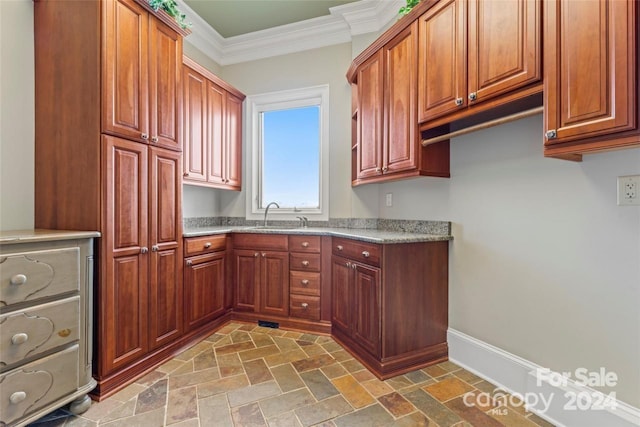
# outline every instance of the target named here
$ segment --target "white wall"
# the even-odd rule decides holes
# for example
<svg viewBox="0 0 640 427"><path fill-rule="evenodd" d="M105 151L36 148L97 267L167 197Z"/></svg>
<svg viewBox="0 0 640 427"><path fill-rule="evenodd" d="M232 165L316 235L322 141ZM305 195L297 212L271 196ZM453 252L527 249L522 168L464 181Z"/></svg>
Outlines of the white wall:
<svg viewBox="0 0 640 427"><path fill-rule="evenodd" d="M585 156L582 164L546 158L542 155L542 116L530 118L451 140L451 179L428 178L380 185L380 217L400 219L439 219L452 221L454 238L450 248L450 327L555 371L572 371L582 366L596 372L601 366L619 375L619 385L615 390L619 399L640 408L640 207L621 207L616 205L616 176L640 173L640 148ZM384 194L393 193L393 208L384 207Z"/></svg>
<svg viewBox="0 0 640 427"><path fill-rule="evenodd" d="M29 0L2 0L0 4L0 180L0 230L30 229L34 224L34 117L35 113L34 96L34 54L33 3Z"/></svg>

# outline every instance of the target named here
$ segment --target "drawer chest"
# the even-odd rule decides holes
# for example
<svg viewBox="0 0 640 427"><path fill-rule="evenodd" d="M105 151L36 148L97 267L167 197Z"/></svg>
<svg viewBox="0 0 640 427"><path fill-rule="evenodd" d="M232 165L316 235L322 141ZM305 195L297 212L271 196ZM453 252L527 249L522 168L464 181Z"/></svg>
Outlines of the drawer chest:
<svg viewBox="0 0 640 427"><path fill-rule="evenodd" d="M0 232L0 425L15 426L24 425L70 402L70 411L77 414L87 410L92 403L87 395L97 384L92 377L92 328L93 238L100 235L95 232L72 232L41 230Z"/></svg>

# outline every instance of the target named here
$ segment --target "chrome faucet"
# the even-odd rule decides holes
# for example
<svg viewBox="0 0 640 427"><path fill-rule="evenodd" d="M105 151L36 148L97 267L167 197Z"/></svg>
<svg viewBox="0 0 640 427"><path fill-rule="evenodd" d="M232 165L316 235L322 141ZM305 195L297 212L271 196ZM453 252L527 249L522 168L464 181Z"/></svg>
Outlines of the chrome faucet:
<svg viewBox="0 0 640 427"><path fill-rule="evenodd" d="M300 220L300 223L303 228L307 228L308 226L308 218L304 216L297 216L296 218Z"/></svg>
<svg viewBox="0 0 640 427"><path fill-rule="evenodd" d="M272 205L275 205L278 209L279 207L278 203L274 202L270 202L266 207L265 209L264 220L264 227L267 227L267 217L269 209Z"/></svg>

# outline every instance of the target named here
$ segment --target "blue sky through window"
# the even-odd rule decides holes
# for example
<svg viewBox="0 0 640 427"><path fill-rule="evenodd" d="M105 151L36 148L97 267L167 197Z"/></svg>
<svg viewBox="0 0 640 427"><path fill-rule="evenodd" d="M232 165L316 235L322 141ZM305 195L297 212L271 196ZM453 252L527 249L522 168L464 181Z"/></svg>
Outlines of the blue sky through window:
<svg viewBox="0 0 640 427"><path fill-rule="evenodd" d="M262 189L260 206L265 207L270 201L275 201L283 208L318 208L320 197L319 171L320 163L320 106L311 106L307 107L262 112L262 124L263 140L262 153L263 157L262 166Z"/></svg>

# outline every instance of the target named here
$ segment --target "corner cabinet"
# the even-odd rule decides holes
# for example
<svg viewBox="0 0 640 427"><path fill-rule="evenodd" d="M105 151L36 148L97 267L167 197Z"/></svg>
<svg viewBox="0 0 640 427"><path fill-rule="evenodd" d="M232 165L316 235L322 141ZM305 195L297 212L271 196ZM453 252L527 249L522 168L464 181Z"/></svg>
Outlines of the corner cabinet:
<svg viewBox="0 0 640 427"><path fill-rule="evenodd" d="M352 185L385 181L422 175L449 177L449 150L448 141L428 147L421 147L417 123L417 56L418 42L417 25L415 22L390 39L378 49L368 49L355 59L346 76L353 86L352 94L354 98L352 116L354 122L352 140Z"/></svg>
<svg viewBox="0 0 640 427"><path fill-rule="evenodd" d="M164 11L154 12L146 0L108 0L71 2L63 0L34 1L35 55L35 226L40 229L97 230L101 232L97 278L96 343L93 367L98 385L92 393L99 399L108 396L170 355L188 338L184 336L182 305L183 272L181 199L182 185L182 102L181 97L182 37L187 34Z"/></svg>
<svg viewBox="0 0 640 427"><path fill-rule="evenodd" d="M184 57L183 73L184 123L184 183L239 191L241 187L242 135L242 105L245 95L187 57Z"/></svg>
<svg viewBox="0 0 640 427"><path fill-rule="evenodd" d="M382 380L447 359L448 352L446 337L448 322L448 242L376 244L341 238L332 238L332 336Z"/></svg>
<svg viewBox="0 0 640 427"><path fill-rule="evenodd" d="M544 155L580 161L582 154L618 148L640 146L639 108L640 92L638 62L640 7L637 1L630 0L575 1L559 0L544 2L545 20L545 76Z"/></svg>

